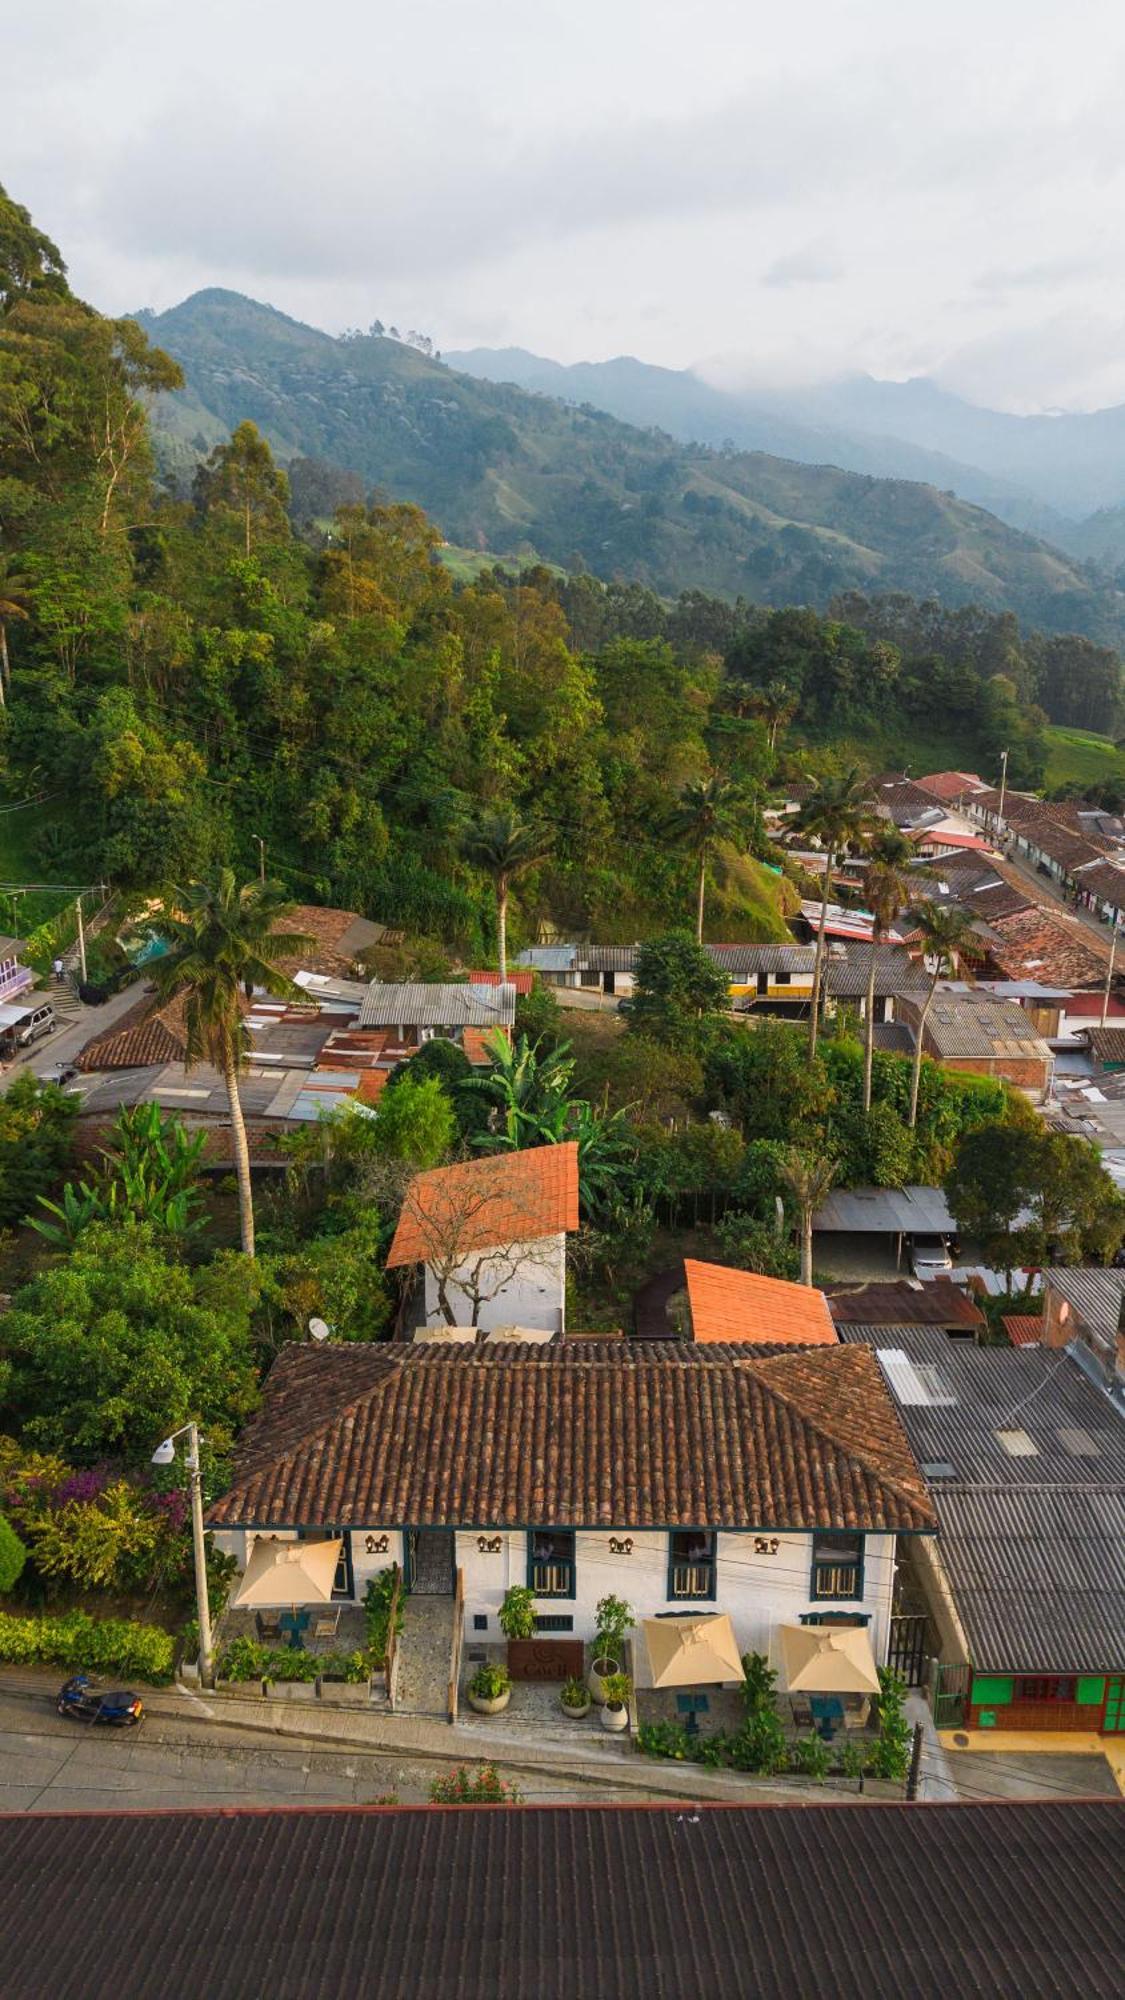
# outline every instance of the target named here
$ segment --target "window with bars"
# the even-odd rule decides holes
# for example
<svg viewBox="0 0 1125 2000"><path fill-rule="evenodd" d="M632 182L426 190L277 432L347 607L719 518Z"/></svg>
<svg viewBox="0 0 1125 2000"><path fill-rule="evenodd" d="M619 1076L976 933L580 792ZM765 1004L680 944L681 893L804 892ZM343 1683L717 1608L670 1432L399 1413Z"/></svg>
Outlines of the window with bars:
<svg viewBox="0 0 1125 2000"><path fill-rule="evenodd" d="M826 1531L814 1534L810 1595L817 1600L860 1599L863 1594L863 1560L864 1538L861 1533Z"/></svg>
<svg viewBox="0 0 1125 2000"><path fill-rule="evenodd" d="M1075 1702L1077 1681L1075 1676L1022 1676L1015 1679L1014 1699L1018 1701L1041 1702Z"/></svg>
<svg viewBox="0 0 1125 2000"><path fill-rule="evenodd" d="M528 1584L536 1596L569 1598L575 1596L575 1532L546 1529L536 1529L529 1532Z"/></svg>
<svg viewBox="0 0 1125 2000"><path fill-rule="evenodd" d="M669 1568L668 1595L671 1600L712 1600L716 1593L716 1536L713 1531L692 1529L671 1532L669 1539Z"/></svg>

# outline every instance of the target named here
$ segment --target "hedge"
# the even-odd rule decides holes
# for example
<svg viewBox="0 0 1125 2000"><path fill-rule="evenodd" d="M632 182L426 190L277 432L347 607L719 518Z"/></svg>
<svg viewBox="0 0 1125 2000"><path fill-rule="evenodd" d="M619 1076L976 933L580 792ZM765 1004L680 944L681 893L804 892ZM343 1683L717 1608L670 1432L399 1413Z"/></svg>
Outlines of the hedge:
<svg viewBox="0 0 1125 2000"><path fill-rule="evenodd" d="M373 1666L371 1655L363 1651L318 1654L302 1649L271 1649L244 1636L231 1641L221 1654L216 1665L217 1677L234 1683L268 1679L278 1682L311 1682L319 1678L342 1679L355 1685L368 1680Z"/></svg>
<svg viewBox="0 0 1125 2000"><path fill-rule="evenodd" d="M19 1617L0 1613L0 1660L17 1664L51 1664L75 1670L105 1671L150 1682L168 1681L172 1676L174 1644L171 1634L158 1627L120 1619L100 1619L78 1611L59 1616Z"/></svg>

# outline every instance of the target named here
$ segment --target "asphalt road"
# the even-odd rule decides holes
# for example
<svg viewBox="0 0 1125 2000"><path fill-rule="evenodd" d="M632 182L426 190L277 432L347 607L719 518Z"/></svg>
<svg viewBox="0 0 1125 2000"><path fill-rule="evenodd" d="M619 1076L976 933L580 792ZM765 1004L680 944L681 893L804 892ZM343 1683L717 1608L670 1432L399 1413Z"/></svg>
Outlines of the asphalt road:
<svg viewBox="0 0 1125 2000"><path fill-rule="evenodd" d="M429 1761L327 1748L321 1743L280 1748L263 1742L259 1732L151 1715L135 1730L94 1729L59 1717L49 1696L0 1691L0 1812L152 1809L166 1807L372 1803L392 1796L403 1804L428 1802L433 1775L448 1766ZM636 1801L637 1791L514 1772L513 1779L527 1803Z"/></svg>

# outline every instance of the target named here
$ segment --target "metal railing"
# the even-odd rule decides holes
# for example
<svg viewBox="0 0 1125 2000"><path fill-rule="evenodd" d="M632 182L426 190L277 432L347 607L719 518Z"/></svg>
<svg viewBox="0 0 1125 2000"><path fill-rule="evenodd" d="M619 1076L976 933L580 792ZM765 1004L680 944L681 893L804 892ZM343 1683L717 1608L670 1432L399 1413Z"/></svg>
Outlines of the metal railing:
<svg viewBox="0 0 1125 2000"><path fill-rule="evenodd" d="M459 1703L459 1682L464 1634L464 1613L465 1585L463 1568L457 1567L453 1605L453 1629L451 1643L450 1672L447 1695L447 1710L448 1720L451 1724L457 1721Z"/></svg>

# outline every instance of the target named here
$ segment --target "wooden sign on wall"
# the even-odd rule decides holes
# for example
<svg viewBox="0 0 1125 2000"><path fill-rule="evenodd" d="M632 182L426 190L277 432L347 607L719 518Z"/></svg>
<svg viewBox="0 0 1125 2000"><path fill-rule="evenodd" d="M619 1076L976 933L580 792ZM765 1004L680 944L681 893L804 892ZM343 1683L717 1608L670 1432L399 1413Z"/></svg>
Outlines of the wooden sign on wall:
<svg viewBox="0 0 1125 2000"><path fill-rule="evenodd" d="M512 1679L518 1681L563 1681L572 1677L582 1678L584 1674L584 1648L582 1640L552 1637L528 1640L509 1640L507 1652L508 1669Z"/></svg>

